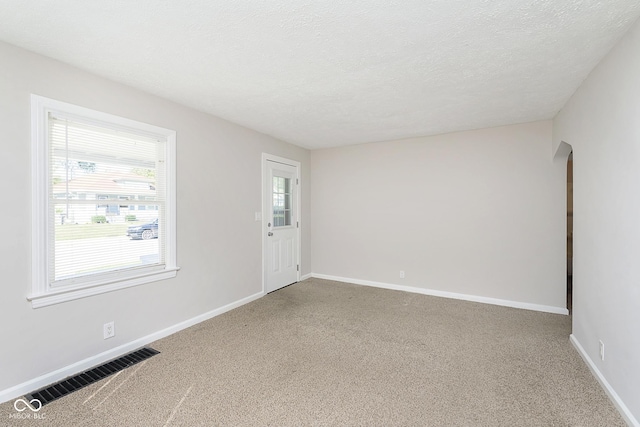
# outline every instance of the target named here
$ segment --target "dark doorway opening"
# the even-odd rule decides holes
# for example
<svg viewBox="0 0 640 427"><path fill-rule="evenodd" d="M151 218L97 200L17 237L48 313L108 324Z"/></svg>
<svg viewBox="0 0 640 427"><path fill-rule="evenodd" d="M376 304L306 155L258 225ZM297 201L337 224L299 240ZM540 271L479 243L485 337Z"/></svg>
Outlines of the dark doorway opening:
<svg viewBox="0 0 640 427"><path fill-rule="evenodd" d="M572 278L573 274L573 153L570 153L567 164L567 283L567 307L570 315L572 312L572 294L573 282Z"/></svg>

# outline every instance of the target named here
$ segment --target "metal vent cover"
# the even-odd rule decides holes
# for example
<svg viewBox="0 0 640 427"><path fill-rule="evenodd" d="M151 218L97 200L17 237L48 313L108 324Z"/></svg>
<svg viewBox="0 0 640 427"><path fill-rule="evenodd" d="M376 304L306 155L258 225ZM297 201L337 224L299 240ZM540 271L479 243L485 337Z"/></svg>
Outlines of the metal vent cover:
<svg viewBox="0 0 640 427"><path fill-rule="evenodd" d="M161 352L151 348L145 347L106 363L91 369L29 394L25 395L28 401L35 399L39 400L42 406L107 377L115 373L149 358Z"/></svg>

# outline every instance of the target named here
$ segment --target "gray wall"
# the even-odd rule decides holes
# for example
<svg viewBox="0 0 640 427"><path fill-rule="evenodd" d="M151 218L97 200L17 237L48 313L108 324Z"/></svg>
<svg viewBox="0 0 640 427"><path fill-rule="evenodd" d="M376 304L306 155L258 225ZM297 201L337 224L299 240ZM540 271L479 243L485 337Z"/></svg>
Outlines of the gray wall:
<svg viewBox="0 0 640 427"><path fill-rule="evenodd" d="M556 307L562 310L566 305L565 198L566 166L552 161L550 149L552 122L538 122L429 137L311 151L312 195L312 271L317 274ZM405 270L406 279L399 279L399 270Z"/></svg>
<svg viewBox="0 0 640 427"><path fill-rule="evenodd" d="M638 23L594 70L554 120L554 150L564 141L573 147L574 161L574 297L573 334L591 361L635 417L636 423L640 421L640 198L640 23ZM599 339L605 344L605 361L599 360Z"/></svg>
<svg viewBox="0 0 640 427"><path fill-rule="evenodd" d="M3 132L0 180L4 201L0 217L0 391L252 295L261 292L261 225L254 221L254 211L261 211L261 153L265 152L300 161L302 174L302 274L310 272L309 152L270 137L87 73L77 69L0 42L0 114ZM26 299L30 289L30 211L31 189L30 166L30 97L32 93L167 128L177 130L177 261L181 269L175 279L158 282L34 310ZM110 320L116 321L116 337L105 341L102 337L102 324Z"/></svg>

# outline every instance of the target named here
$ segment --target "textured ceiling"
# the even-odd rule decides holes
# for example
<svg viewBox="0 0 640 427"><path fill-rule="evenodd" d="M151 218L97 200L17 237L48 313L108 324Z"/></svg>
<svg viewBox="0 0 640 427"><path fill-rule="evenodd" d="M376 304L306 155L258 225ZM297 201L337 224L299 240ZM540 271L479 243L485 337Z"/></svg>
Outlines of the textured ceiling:
<svg viewBox="0 0 640 427"><path fill-rule="evenodd" d="M318 148L427 135L552 118L594 67L640 15L639 0L321 0L173 0L55 0L0 0L0 40L25 48L305 147Z"/></svg>

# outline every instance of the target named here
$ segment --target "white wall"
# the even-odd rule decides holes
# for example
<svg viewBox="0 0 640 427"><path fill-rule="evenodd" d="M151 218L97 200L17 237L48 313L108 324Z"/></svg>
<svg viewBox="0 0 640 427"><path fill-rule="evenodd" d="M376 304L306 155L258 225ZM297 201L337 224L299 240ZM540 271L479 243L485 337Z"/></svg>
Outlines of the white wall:
<svg viewBox="0 0 640 427"><path fill-rule="evenodd" d="M638 422L640 417L640 174L640 24L639 22L595 69L554 120L554 150L564 141L572 146L574 151L574 292L573 335L597 369ZM598 339L605 343L605 361L600 361Z"/></svg>
<svg viewBox="0 0 640 427"><path fill-rule="evenodd" d="M566 165L552 161L550 148L552 125L550 121L539 122L414 139L311 151L312 209L312 269L315 274L334 276L554 307L563 310L566 306L566 256L565 247L566 199ZM406 279L399 279L399 270L405 270Z"/></svg>
<svg viewBox="0 0 640 427"><path fill-rule="evenodd" d="M261 292L261 225L254 221L254 211L261 211L261 153L265 152L299 161L302 169L302 274L310 272L309 220L309 152L250 130L87 73L77 69L0 42L0 121L2 125L0 183L4 202L0 211L0 393L21 383L252 295ZM178 265L182 268L176 278L34 310L26 299L30 289L30 97L32 93L167 128L177 130L177 213ZM102 337L102 324L110 320L115 320L117 336L105 341Z"/></svg>

